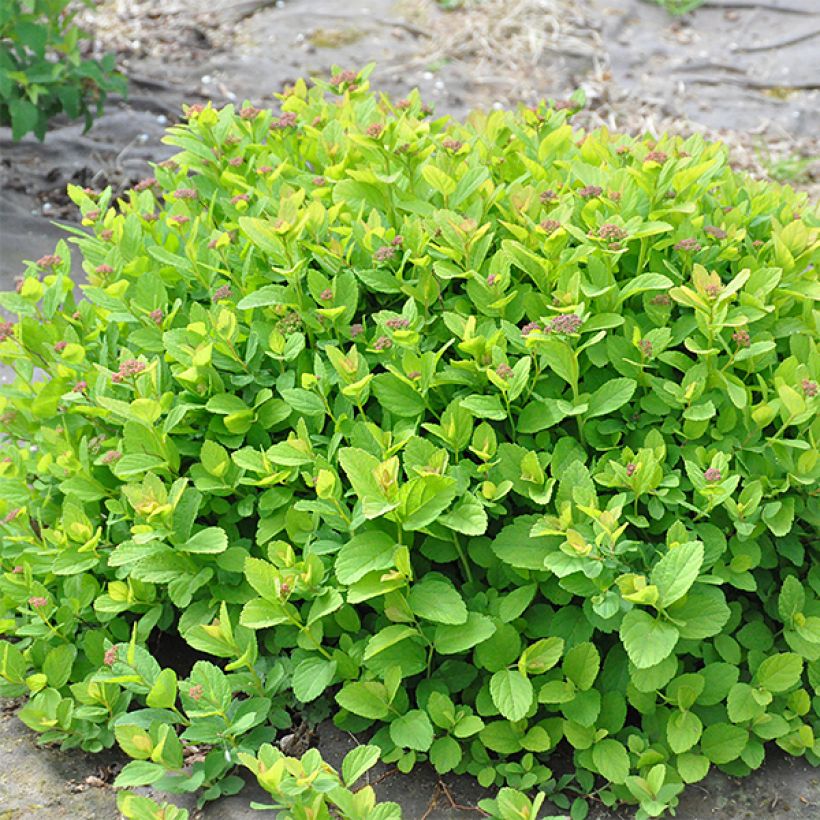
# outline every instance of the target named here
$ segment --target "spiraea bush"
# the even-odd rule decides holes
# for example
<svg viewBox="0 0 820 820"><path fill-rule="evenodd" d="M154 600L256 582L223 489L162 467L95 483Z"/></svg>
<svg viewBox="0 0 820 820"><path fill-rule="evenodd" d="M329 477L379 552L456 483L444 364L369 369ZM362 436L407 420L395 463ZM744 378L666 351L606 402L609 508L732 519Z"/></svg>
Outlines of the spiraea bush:
<svg viewBox="0 0 820 820"><path fill-rule="evenodd" d="M82 4L91 5L91 0L4 0L0 9L0 125L11 126L13 139L19 139L31 131L40 139L44 138L51 118L63 112L71 118L84 118L86 128L90 127L94 118L100 115L108 93L126 94L126 81L115 69L115 56L107 53L101 60L85 59L82 54L80 42L90 37L74 23L76 8Z"/></svg>
<svg viewBox="0 0 820 820"><path fill-rule="evenodd" d="M132 757L117 783L200 793L203 801L241 788L237 767L246 764L284 806L316 803L350 817L391 817L396 808L342 795L372 750L335 776L311 753L299 763L271 748L296 719L331 719L380 749L383 760L406 772L422 761L505 790L486 805L500 817L536 816L542 790L580 819L586 797L639 805L639 817L659 815L714 766L739 777L761 766L770 747L820 763L820 568L818 564L818 215L801 194L734 173L720 144L573 131L568 103L473 115L464 124L432 116L415 93L396 103L370 92L365 71L297 85L281 99L281 112L196 106L165 138L181 152L119 201L107 191L70 190L89 232L73 231L87 283L74 289L67 242L29 268L1 305L18 317L2 326L0 356L16 373L0 399L6 441L0 466L2 678L4 695L29 697L19 716L48 742L95 751L117 744Z"/></svg>

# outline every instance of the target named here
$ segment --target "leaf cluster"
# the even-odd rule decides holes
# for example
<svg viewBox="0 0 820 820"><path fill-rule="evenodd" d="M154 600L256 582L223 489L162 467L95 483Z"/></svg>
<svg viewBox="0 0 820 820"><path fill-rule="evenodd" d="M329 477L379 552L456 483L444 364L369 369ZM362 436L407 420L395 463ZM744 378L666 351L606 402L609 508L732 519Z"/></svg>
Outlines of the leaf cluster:
<svg viewBox="0 0 820 820"><path fill-rule="evenodd" d="M48 742L95 751L116 743L132 757L117 785L199 792L202 802L239 789L241 763L275 779L272 794L324 805L353 781L329 774L315 754L290 763L273 748L298 714L369 735L385 761L406 772L426 760L440 773L471 774L485 787L506 786L489 810L536 816L544 792L575 818L584 816L587 797L639 805L639 818L661 814L714 765L737 777L761 766L769 744L820 763L820 568L818 564L818 215L799 194L734 173L720 144L576 131L553 105L474 114L463 124L432 116L416 94L395 103L368 90L367 69L291 88L277 114L249 107L195 108L165 138L181 152L123 198L71 188L88 230L74 232L88 281L76 291L69 275L69 245L29 266L17 290L0 298L17 321L0 326L0 356L16 373L0 394L6 442L0 472L0 670L4 694L29 696L20 716ZM558 776L549 766L556 751L571 755L574 771ZM359 791L350 812L384 812ZM175 640L189 652L163 655L163 642Z"/></svg>
<svg viewBox="0 0 820 820"><path fill-rule="evenodd" d="M70 118L84 118L86 130L102 109L108 93L126 94L125 80L115 69L115 56L109 53L100 60L84 59L81 51L82 41L88 37L74 22L75 11L70 0L4 0L0 12L0 124L11 126L13 139L18 140L31 131L42 141L51 118L64 111ZM82 0L89 6L91 0Z"/></svg>

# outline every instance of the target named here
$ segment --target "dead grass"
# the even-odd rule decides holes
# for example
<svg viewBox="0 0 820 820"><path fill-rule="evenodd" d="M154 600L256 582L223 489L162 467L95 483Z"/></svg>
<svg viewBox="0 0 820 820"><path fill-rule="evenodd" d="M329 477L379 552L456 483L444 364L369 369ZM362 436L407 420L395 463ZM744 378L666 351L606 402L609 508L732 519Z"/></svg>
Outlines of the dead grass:
<svg viewBox="0 0 820 820"><path fill-rule="evenodd" d="M478 83L515 86L517 100L528 95L521 91L534 91L556 73L556 59L575 64L576 70L601 71L605 60L605 53L597 32L584 14L583 5L571 0L485 0L468 3L456 10L445 12L432 0L402 0L397 9L431 35L420 43L420 51L411 59L391 68L407 68L454 63L469 64L472 75Z"/></svg>

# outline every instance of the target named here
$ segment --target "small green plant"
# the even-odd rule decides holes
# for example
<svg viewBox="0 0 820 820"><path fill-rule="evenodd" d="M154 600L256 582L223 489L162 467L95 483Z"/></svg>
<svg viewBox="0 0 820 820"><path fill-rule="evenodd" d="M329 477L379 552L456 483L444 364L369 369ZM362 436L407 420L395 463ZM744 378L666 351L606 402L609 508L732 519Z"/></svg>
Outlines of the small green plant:
<svg viewBox="0 0 820 820"><path fill-rule="evenodd" d="M277 816L287 820L302 818L315 818L319 820L338 816L353 820L401 820L401 811L398 804L387 802L378 803L372 786L366 785L354 791L352 787L377 763L381 752L377 746L359 746L347 754L342 764L341 775L324 762L318 750L312 748L299 759L287 756L269 744L264 744L256 755L242 754L239 759L257 778L260 785L271 794L275 801L272 805L251 804L253 808L280 810Z"/></svg>
<svg viewBox="0 0 820 820"><path fill-rule="evenodd" d="M186 809L182 809L169 803L160 804L148 797L140 796L128 791L120 791L117 795L117 807L122 817L128 820L188 820L190 814Z"/></svg>
<svg viewBox="0 0 820 820"><path fill-rule="evenodd" d="M662 7L671 14L676 15L682 15L694 10L703 5L706 0L654 0L654 2Z"/></svg>
<svg viewBox="0 0 820 820"><path fill-rule="evenodd" d="M100 61L82 59L79 44L86 35L74 24L71 0L4 0L0 12L0 124L11 126L13 139L18 140L30 131L43 140L50 118L63 111L71 118L85 118L86 129L101 111L107 95L113 92L125 94L126 86L125 79L116 72L113 55L107 55Z"/></svg>
<svg viewBox="0 0 820 820"><path fill-rule="evenodd" d="M820 161L818 157L808 157L792 154L777 156L773 155L763 140L759 145L756 153L767 175L776 182L798 185L806 182L809 176L809 169Z"/></svg>
<svg viewBox="0 0 820 820"><path fill-rule="evenodd" d="M297 85L281 98L281 112L193 106L165 138L179 153L123 197L71 187L87 231L72 228L88 282L77 289L70 278L69 244L29 265L14 292L0 294L0 306L17 317L0 325L0 357L15 373L0 389L0 631L0 694L29 697L19 716L47 742L95 752L117 743L131 758L116 785L198 793L200 804L241 789L240 764L281 772L274 798L326 806L353 782L329 773L314 752L293 764L271 748L298 716L369 734L383 761L406 773L425 760L440 773L470 774L485 788L511 787L495 800L533 814L539 790L578 819L590 800L637 805L639 820L675 809L680 792L715 766L738 777L760 767L770 745L820 764L820 564L818 560L818 213L800 193L733 172L723 148L696 137L651 139L572 129L574 102L471 115L465 124L433 117L415 92L397 103L369 92L369 68ZM549 765L556 751L572 758L571 771L557 778Z"/></svg>

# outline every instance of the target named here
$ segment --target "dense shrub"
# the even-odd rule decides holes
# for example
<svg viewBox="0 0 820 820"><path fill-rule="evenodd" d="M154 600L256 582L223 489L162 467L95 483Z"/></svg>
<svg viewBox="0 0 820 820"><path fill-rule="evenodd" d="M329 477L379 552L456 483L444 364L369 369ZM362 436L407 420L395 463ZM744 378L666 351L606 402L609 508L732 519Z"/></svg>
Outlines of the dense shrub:
<svg viewBox="0 0 820 820"><path fill-rule="evenodd" d="M761 766L769 742L816 765L820 679L820 574L817 539L817 214L792 190L753 181L732 171L719 144L572 131L563 105L472 115L466 125L431 117L415 93L396 104L369 92L365 72L293 88L280 112L192 107L165 140L182 151L122 199L71 188L91 236L75 231L88 282L76 300L66 244L28 268L17 289L0 300L19 320L2 326L0 354L17 374L0 399L8 443L0 469L2 627L11 640L0 644L4 694L30 696L19 716L47 741L94 751L117 742L132 758L117 783L202 793L205 800L242 787L233 771L302 715L310 723L328 715L350 732L374 729L371 742L404 772L426 758L441 772L471 773L483 785L557 793L558 806L569 807L565 791L640 804L640 816L659 814L714 765L736 776ZM554 776L548 765L555 752L571 756L574 774ZM186 744L211 750L183 771Z"/></svg>
<svg viewBox="0 0 820 820"><path fill-rule="evenodd" d="M87 129L94 117L100 114L107 95L112 92L125 93L125 81L115 70L114 55L107 55L101 60L83 59L79 45L86 36L73 22L72 0L4 0L0 10L0 124L11 126L13 139L19 139L30 131L43 140L50 118L63 111L71 118L84 118ZM90 6L92 0L81 0Z"/></svg>

